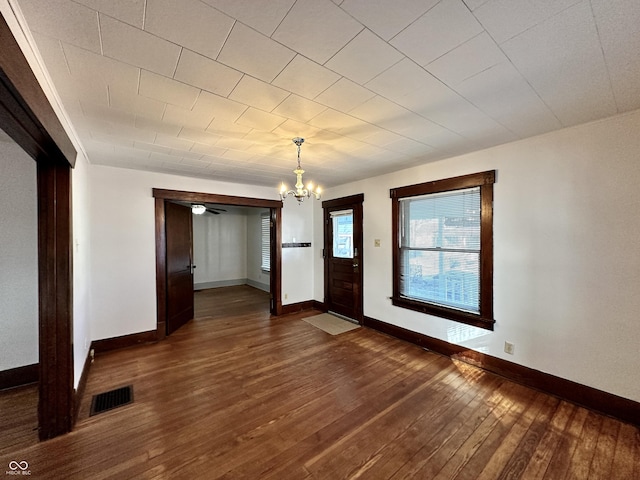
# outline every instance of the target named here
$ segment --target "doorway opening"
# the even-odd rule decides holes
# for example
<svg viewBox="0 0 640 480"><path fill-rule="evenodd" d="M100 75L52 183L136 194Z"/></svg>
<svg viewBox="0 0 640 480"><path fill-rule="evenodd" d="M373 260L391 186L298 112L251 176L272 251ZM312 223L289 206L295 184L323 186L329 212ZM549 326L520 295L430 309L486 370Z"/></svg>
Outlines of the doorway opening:
<svg viewBox="0 0 640 480"><path fill-rule="evenodd" d="M73 344L72 340L73 312L72 291L73 284L71 226L71 170L75 163L76 151L47 99L4 18L0 18L0 126L36 163L37 188L38 282L38 436L42 440L54 437L70 431L75 421L79 396L74 388Z"/></svg>
<svg viewBox="0 0 640 480"><path fill-rule="evenodd" d="M162 339L170 332L169 323L170 306L173 301L171 297L172 293L170 288L168 251L166 246L172 241L167 237L172 234L167 225L167 207L168 203L187 205L196 203L205 205L210 214L210 218L221 217L233 210L237 213L246 209L260 212L260 228L264 225L262 221L264 215L268 227L269 245L268 256L265 251L260 251L260 269L263 275L267 275L268 283L253 280L257 284L268 285L269 310L272 315L278 315L282 313L280 274L281 264L281 201L222 195L180 191L152 189L156 204L155 212L156 230L156 273L157 295L157 338ZM185 268L189 267L192 284L191 289L197 288L199 282L203 289L223 285L224 279L207 278L207 263L201 263L203 273L198 272L198 263L194 260L193 244L188 261L183 261ZM203 225L191 227L191 235L198 229L206 228L212 220L202 218L195 221ZM264 261L268 261L268 269L264 268ZM239 282L241 279L225 279ZM227 253L231 254L228 246Z"/></svg>
<svg viewBox="0 0 640 480"><path fill-rule="evenodd" d="M204 302L197 301L212 297L228 298L220 292L224 289L254 292L257 300L261 299L265 309L269 312L271 287L270 282L271 260L270 209L263 207L250 207L222 204L205 203L205 213L192 215L193 262L194 266L193 276L195 296L195 304L194 319L206 315L210 308L200 311L198 307ZM249 288L235 288L244 286Z"/></svg>

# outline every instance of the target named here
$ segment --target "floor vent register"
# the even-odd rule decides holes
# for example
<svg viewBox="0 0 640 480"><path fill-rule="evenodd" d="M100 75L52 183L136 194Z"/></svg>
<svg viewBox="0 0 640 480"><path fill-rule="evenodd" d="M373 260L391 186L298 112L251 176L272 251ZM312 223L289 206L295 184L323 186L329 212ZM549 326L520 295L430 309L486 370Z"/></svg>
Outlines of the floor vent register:
<svg viewBox="0 0 640 480"><path fill-rule="evenodd" d="M111 410L118 407L126 405L133 402L133 385L129 385L124 387L119 388L106 392L94 395L92 399L90 415L91 416Z"/></svg>

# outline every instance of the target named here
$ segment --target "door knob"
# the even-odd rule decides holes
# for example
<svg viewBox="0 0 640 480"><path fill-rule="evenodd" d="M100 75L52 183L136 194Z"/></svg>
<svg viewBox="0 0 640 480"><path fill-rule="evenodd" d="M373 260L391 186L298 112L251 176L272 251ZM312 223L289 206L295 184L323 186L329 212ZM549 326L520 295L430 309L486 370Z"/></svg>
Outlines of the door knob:
<svg viewBox="0 0 640 480"><path fill-rule="evenodd" d="M353 265L354 268L358 267L359 265L358 261L356 260L354 260Z"/></svg>

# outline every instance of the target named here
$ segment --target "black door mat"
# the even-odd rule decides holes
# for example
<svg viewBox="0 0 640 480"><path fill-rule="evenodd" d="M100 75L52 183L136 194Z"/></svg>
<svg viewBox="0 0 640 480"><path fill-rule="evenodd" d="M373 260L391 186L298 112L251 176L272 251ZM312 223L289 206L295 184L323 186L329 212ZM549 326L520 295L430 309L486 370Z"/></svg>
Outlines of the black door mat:
<svg viewBox="0 0 640 480"><path fill-rule="evenodd" d="M99 394L93 396L91 406L90 416L92 416L133 402L133 388L132 384L127 386L123 387Z"/></svg>

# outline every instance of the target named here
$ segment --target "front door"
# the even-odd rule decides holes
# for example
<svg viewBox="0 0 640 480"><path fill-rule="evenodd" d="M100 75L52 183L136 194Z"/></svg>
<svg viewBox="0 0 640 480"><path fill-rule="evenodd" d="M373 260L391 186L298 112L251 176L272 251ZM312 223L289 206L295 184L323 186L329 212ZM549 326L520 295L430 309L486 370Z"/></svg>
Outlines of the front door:
<svg viewBox="0 0 640 480"><path fill-rule="evenodd" d="M323 202L325 233L324 255L325 261L325 305L328 310L362 323L363 312L362 302L362 212L363 194Z"/></svg>
<svg viewBox="0 0 640 480"><path fill-rule="evenodd" d="M167 335L169 335L194 317L194 297L193 274L194 267L192 260L192 214L190 208L167 201L165 206L166 236L167 299Z"/></svg>

